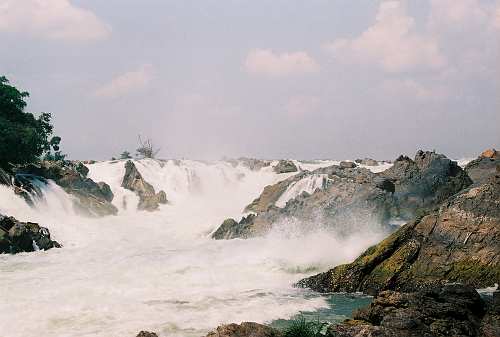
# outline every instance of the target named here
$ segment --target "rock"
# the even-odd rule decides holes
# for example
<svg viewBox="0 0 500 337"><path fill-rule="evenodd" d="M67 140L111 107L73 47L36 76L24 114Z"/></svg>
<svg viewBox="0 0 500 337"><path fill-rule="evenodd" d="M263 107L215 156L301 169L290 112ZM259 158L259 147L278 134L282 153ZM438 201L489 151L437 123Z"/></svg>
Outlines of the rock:
<svg viewBox="0 0 500 337"><path fill-rule="evenodd" d="M307 175L304 171L277 183L273 185L266 186L260 196L256 199L250 204L245 207L244 212L264 212L268 210L275 205L275 204L290 185L306 176Z"/></svg>
<svg viewBox="0 0 500 337"><path fill-rule="evenodd" d="M98 185L100 189L101 193L103 197L106 201L110 202L113 200L114 196L113 192L112 192L110 187L107 183L103 182L98 182Z"/></svg>
<svg viewBox="0 0 500 337"><path fill-rule="evenodd" d="M447 158L443 155L428 151L418 151L414 160L404 156L400 156L394 163L392 167L379 174L384 177L392 181L395 186L394 198L396 199L396 203L395 208L399 210L399 214L395 214L392 216L406 220L412 219L415 213L429 210L440 204L449 197L472 184L472 180L468 176L466 172L460 168L457 163Z"/></svg>
<svg viewBox="0 0 500 337"><path fill-rule="evenodd" d="M360 291L372 294L385 290L412 291L453 282L458 282L478 288L492 286L496 283L500 283L500 175L491 178L488 183L467 189L449 199L436 211L408 223L380 243L368 249L352 263L338 266L327 272L301 280L298 285L302 287L308 287L321 292L351 292Z"/></svg>
<svg viewBox="0 0 500 337"><path fill-rule="evenodd" d="M355 162L356 163L360 165L369 166L378 166L379 164L376 160L368 158L364 158L366 159L356 159Z"/></svg>
<svg viewBox="0 0 500 337"><path fill-rule="evenodd" d="M416 214L425 214L437 206L446 199L472 183L466 173L454 162L441 155L430 152L418 151L415 162L407 157L402 156L397 160L394 168L380 173L374 173L365 168L343 168L336 165L311 171L303 171L274 185L266 186L261 196L246 207L245 211L257 213L250 223L246 220L243 226L236 222L231 224L238 227L228 231L228 222L222 236L226 238L245 238L266 234L275 224L298 223L306 225L320 222L323 227L336 228L339 232L347 234L355 228L368 224L389 229L391 219L398 218L406 220L412 219ZM275 207L276 202L294 182L314 175L323 175L329 177L323 187L311 193L303 193L288 201L284 207Z"/></svg>
<svg viewBox="0 0 500 337"><path fill-rule="evenodd" d="M252 226L256 216L257 215L251 214L246 217L242 218L239 223L234 220L230 218L225 220L212 235L212 238L217 240L239 238L245 238L249 237L252 230Z"/></svg>
<svg viewBox="0 0 500 337"><path fill-rule="evenodd" d="M0 214L0 253L8 253L13 254L21 252L31 252L37 250L47 250L53 248L59 248L62 246L55 241L51 240L50 233L48 229L44 227L40 227L38 224L30 222L21 222L13 217L8 217Z"/></svg>
<svg viewBox="0 0 500 337"><path fill-rule="evenodd" d="M82 162L78 162L77 164L76 162L75 170L83 176L83 177L87 177L89 171L88 167L83 164Z"/></svg>
<svg viewBox="0 0 500 337"><path fill-rule="evenodd" d="M357 167L356 163L347 161L341 161L340 163L340 167L345 168L355 168Z"/></svg>
<svg viewBox="0 0 500 337"><path fill-rule="evenodd" d="M167 197L165 191L160 191L157 195L153 186L144 180L142 176L132 161L128 160L125 164L125 173L122 182L121 186L136 193L139 197L138 209L141 210L153 211L159 209L159 204L163 204L167 203Z"/></svg>
<svg viewBox="0 0 500 337"><path fill-rule="evenodd" d="M100 216L113 215L117 214L118 210L111 202L113 198L113 194L107 184L103 183L98 184L91 179L86 177L89 169L80 162L76 163L64 161L43 161L37 164L29 164L16 168L15 173L15 184L27 201L30 201L32 193L39 194L43 194L43 191L39 190L38 184L31 183L36 180L44 182L48 179L52 180L58 185L63 188L65 192L74 196L74 209L81 214L88 216Z"/></svg>
<svg viewBox="0 0 500 337"><path fill-rule="evenodd" d="M155 333L146 331L142 331L135 337L157 337L159 336Z"/></svg>
<svg viewBox="0 0 500 337"><path fill-rule="evenodd" d="M487 305L473 288L456 284L430 289L411 293L402 293L391 291L385 291L380 293L369 306L354 312L353 319L336 326L330 326L327 332L327 337L359 337L363 336L394 337L418 337L427 336L432 337L457 336L466 337L464 336L476 337L485 336L481 332L482 321L487 310Z"/></svg>
<svg viewBox="0 0 500 337"><path fill-rule="evenodd" d="M500 168L500 156L496 150L492 149L484 151L477 159L470 161L465 167L465 170L472 180L476 185L481 184L485 182L492 176L496 174L498 168Z"/></svg>
<svg viewBox="0 0 500 337"><path fill-rule="evenodd" d="M232 324L222 325L218 327L213 331L209 333L206 337L279 337L283 336L281 332L275 329L268 326L252 322L244 322L240 324Z"/></svg>
<svg viewBox="0 0 500 337"><path fill-rule="evenodd" d="M289 160L280 160L277 165L273 167L274 172L278 173L279 174L286 173L297 172L298 170L297 166L291 161Z"/></svg>
<svg viewBox="0 0 500 337"><path fill-rule="evenodd" d="M493 149L488 149L482 152L480 156L480 158L498 159L500 159L500 155L499 152L492 148Z"/></svg>
<svg viewBox="0 0 500 337"><path fill-rule="evenodd" d="M244 166L248 167L249 169L253 171L257 171L265 167L271 166L271 162L267 160L263 160L251 158L247 158L241 157L243 158L239 158L237 164L238 162L240 163Z"/></svg>

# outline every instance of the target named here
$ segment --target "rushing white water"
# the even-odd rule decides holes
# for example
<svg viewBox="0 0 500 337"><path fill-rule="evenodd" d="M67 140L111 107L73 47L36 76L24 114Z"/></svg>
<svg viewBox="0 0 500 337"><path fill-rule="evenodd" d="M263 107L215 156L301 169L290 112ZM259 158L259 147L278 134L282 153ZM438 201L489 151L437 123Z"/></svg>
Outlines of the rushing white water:
<svg viewBox="0 0 500 337"><path fill-rule="evenodd" d="M164 189L170 202L155 212L136 212L137 196L119 186L124 172L124 161L89 164L91 179L109 183L115 196L113 202L119 209L119 215L96 219L80 217L73 212L71 198L53 183L45 189L45 198L31 208L11 190L0 185L0 213L14 216L20 220L38 222L50 229L53 238L63 244L65 248L12 255L0 255L0 336L16 337L131 336L144 329L155 331L161 336L200 336L221 323L248 321L266 322L280 318L287 318L303 310L313 310L326 306L326 301L323 297L306 296L306 291L293 288L292 284L300 278L352 259L366 247L378 241L385 234L367 230L341 238L318 223L303 225L299 231L295 225L283 226L262 239L215 241L208 236L226 217L240 217L243 207L260 194L264 186L276 182L293 174L275 174L270 166L254 172L240 164L235 167L225 162L207 163L195 161L163 161L144 160L134 162L144 177L157 190ZM297 164L305 170L333 164L327 161Z"/></svg>

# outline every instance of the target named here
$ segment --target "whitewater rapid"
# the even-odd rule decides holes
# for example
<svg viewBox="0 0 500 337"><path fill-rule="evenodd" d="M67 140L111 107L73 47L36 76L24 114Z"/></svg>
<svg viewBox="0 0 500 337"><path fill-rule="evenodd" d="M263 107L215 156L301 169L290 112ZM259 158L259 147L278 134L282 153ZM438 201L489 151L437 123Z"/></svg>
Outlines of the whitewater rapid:
<svg viewBox="0 0 500 337"><path fill-rule="evenodd" d="M235 165L223 161L210 163L186 160L142 160L134 162L144 178L156 188L166 192L169 203L156 212L140 212L136 210L137 196L120 186L124 171L124 161L101 162L89 165L89 178L109 184L115 196L113 202L119 210L119 215L96 219L81 217L73 212L71 197L55 184L49 184L45 190L45 197L32 208L5 186L0 186L0 213L14 216L20 220L37 222L49 228L53 238L63 244L63 249L0 256L0 336L17 337L91 337L118 337L135 336L139 330L156 331L161 336L201 336L221 323L248 321L265 322L290 317L301 311L313 311L328 306L326 298L312 295L305 290L293 288L292 284L303 277L353 259L364 249L388 234L366 229L341 238L319 223L282 225L265 237L247 240L218 241L210 239L210 235L226 217L240 218L244 207L260 194L264 186L275 183L295 173L276 175L270 167L252 171L241 163ZM279 201L279 207L304 190L321 189L322 176L293 185ZM301 168L309 170L338 163L331 161L296 162Z"/></svg>

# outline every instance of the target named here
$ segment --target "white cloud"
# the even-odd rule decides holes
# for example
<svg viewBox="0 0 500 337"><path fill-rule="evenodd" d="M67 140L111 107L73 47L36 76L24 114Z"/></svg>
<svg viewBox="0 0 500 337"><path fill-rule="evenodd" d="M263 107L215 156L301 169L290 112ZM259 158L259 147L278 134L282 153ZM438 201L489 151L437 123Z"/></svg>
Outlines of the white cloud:
<svg viewBox="0 0 500 337"><path fill-rule="evenodd" d="M346 63L375 64L387 71L393 72L406 71L421 67L436 69L446 65L446 60L440 50L436 39L431 36L419 33L416 28L415 20L407 14L403 5L398 1L387 1L381 3L376 17L375 23L360 35L352 39L339 39L324 46L339 60Z"/></svg>
<svg viewBox="0 0 500 337"><path fill-rule="evenodd" d="M69 0L2 0L0 4L0 32L21 33L40 38L59 40L82 41L103 39L110 35L111 29L109 25L103 22L91 11L72 5Z"/></svg>
<svg viewBox="0 0 500 337"><path fill-rule="evenodd" d="M118 76L114 78L108 83L104 85L96 90L95 95L99 97L114 98L126 95L132 92L143 89L147 87L151 81L153 76L153 67L148 64L143 66L139 69L134 71L127 72Z"/></svg>
<svg viewBox="0 0 500 337"><path fill-rule="evenodd" d="M319 66L315 60L305 52L301 51L286 53L275 53L271 50L263 49L256 49L249 53L244 63L245 69L250 73L261 74L276 77L297 74L302 74L313 73L319 71Z"/></svg>

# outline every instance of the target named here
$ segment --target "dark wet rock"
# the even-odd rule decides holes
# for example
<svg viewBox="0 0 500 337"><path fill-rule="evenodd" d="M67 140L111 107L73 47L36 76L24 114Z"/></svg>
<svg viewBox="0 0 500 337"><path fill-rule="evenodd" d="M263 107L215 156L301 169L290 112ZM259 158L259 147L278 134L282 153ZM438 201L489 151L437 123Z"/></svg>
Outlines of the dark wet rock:
<svg viewBox="0 0 500 337"><path fill-rule="evenodd" d="M280 174L285 173L297 172L298 170L297 166L291 161L289 160L280 160L277 165L273 167L273 169L276 173Z"/></svg>
<svg viewBox="0 0 500 337"><path fill-rule="evenodd" d="M360 291L372 294L385 290L412 291L452 282L458 282L478 288L492 286L496 283L500 283L500 174L493 177L485 184L467 189L443 203L439 209L408 223L380 243L368 249L352 263L338 266L324 273L301 280L298 285L304 287L308 287L321 292L335 292L342 291L351 292Z"/></svg>
<svg viewBox="0 0 500 337"><path fill-rule="evenodd" d="M61 248L60 244L51 239L50 233L48 229L40 226L36 223L28 222L21 222L13 217L8 217L0 214L0 253L9 253L13 254L21 252L31 252L37 250L47 250L53 248Z"/></svg>
<svg viewBox="0 0 500 337"><path fill-rule="evenodd" d="M86 166L81 162L79 162L75 164L75 170L79 173L84 177L87 177L89 170L87 166Z"/></svg>
<svg viewBox="0 0 500 337"><path fill-rule="evenodd" d="M487 313L483 318L481 322L480 331L480 336L485 337L496 337L500 336L500 291L496 290L491 297L487 296L483 297L487 302Z"/></svg>
<svg viewBox="0 0 500 337"><path fill-rule="evenodd" d="M30 202L32 195L43 194L39 187L39 183L47 183L47 180L51 180L61 187L65 192L74 196L74 207L77 212L87 216L98 216L115 215L118 211L116 207L112 204L113 194L107 184L103 183L97 183L87 177L88 169L82 162L56 161L44 161L34 164L29 164L16 168L15 173L15 184L18 192Z"/></svg>
<svg viewBox="0 0 500 337"><path fill-rule="evenodd" d="M279 337L283 336L280 331L265 325L260 324L252 322L244 322L240 324L232 324L222 325L218 327L212 332L208 333L206 337Z"/></svg>
<svg viewBox="0 0 500 337"><path fill-rule="evenodd" d="M251 214L246 217L244 217L238 222L231 218L225 220L219 228L212 234L212 238L219 240L225 240L235 238L245 238L249 237L252 230L252 226L256 216L255 214Z"/></svg>
<svg viewBox="0 0 500 337"><path fill-rule="evenodd" d="M449 197L457 193L473 183L465 171L461 169L457 163L447 158L443 155L428 151L418 151L414 160L402 155L395 161L393 166L380 174L380 176L390 179L395 185L394 197L396 200L396 208L399 214L394 214L394 217L410 220L414 216L416 212L422 212L433 208L440 204Z"/></svg>
<svg viewBox="0 0 500 337"><path fill-rule="evenodd" d="M345 168L355 168L357 167L356 163L348 161L341 161L339 165L340 167Z"/></svg>
<svg viewBox="0 0 500 337"><path fill-rule="evenodd" d="M141 210L153 211L158 209L160 204L164 204L168 203L165 191L161 191L157 194L153 186L144 180L144 179L132 161L128 160L125 164L125 172L121 186L136 193L139 197L138 209Z"/></svg>
<svg viewBox="0 0 500 337"><path fill-rule="evenodd" d="M376 160L368 158L363 158L365 159L356 159L355 162L356 163L360 165L369 166L378 166L379 164Z"/></svg>
<svg viewBox="0 0 500 337"><path fill-rule="evenodd" d="M483 321L487 315L488 306L485 302L473 288L456 284L410 293L403 293L392 291L385 291L380 293L369 306L356 311L353 315L353 319L347 320L342 324L330 326L327 332L327 337L376 337L461 337L476 337L485 336L483 332Z"/></svg>
<svg viewBox="0 0 500 337"><path fill-rule="evenodd" d="M158 337L158 335L156 333L152 332L145 331L141 331L136 337Z"/></svg>
<svg viewBox="0 0 500 337"><path fill-rule="evenodd" d="M427 213L446 199L472 183L467 174L454 162L439 154L419 151L414 160L401 156L396 162L394 168L380 173L374 173L365 168L343 168L336 165L311 171L303 171L276 184L266 187L261 195L244 210L258 213L252 219L252 223L245 222L245 226L238 225L238 229L225 231L225 238L248 237L264 235L276 224L288 223L290 219L306 225L318 223L327 228L335 228L339 234L348 233L358 229L362 226L380 226L389 230L391 219L410 220L417 214L422 215ZM275 203L294 182L318 173L328 177L323 186L312 193L303 193L288 201L284 207L276 207Z"/></svg>
<svg viewBox="0 0 500 337"><path fill-rule="evenodd" d="M110 187L107 183L103 182L99 182L98 185L100 189L102 197L107 201L110 202L113 200L114 196L113 192L112 192Z"/></svg>
<svg viewBox="0 0 500 337"><path fill-rule="evenodd" d="M500 153L493 149L484 151L477 159L470 162L465 166L465 170L475 184L481 184L488 180L491 176L495 175L497 171L500 166Z"/></svg>

